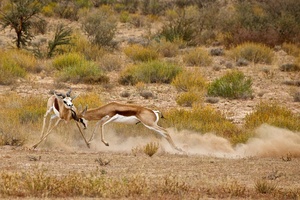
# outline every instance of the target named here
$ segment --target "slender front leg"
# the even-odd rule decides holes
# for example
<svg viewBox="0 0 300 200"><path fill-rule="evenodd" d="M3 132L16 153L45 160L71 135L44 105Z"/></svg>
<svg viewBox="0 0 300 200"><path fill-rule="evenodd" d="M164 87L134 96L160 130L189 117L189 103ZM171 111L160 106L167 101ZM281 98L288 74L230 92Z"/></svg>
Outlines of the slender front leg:
<svg viewBox="0 0 300 200"><path fill-rule="evenodd" d="M44 116L42 129L40 139L43 138L44 134L45 124L46 126L46 121L47 117L52 110L52 106L51 108L47 110Z"/></svg>
<svg viewBox="0 0 300 200"><path fill-rule="evenodd" d="M86 139L77 121L76 124L85 142L88 148L90 148L90 144Z"/></svg>
<svg viewBox="0 0 300 200"><path fill-rule="evenodd" d="M41 138L39 142L34 145L33 144L33 149L35 149L42 141L46 139L49 134L50 134L54 127L55 127L60 123L61 119L59 118L53 127L45 134L43 138Z"/></svg>
<svg viewBox="0 0 300 200"><path fill-rule="evenodd" d="M105 122L110 118L109 115L105 115L107 116L104 116L101 120L97 122L92 134L88 142L90 143L94 138L95 134L97 129L100 125L101 124ZM101 134L102 136L102 133Z"/></svg>

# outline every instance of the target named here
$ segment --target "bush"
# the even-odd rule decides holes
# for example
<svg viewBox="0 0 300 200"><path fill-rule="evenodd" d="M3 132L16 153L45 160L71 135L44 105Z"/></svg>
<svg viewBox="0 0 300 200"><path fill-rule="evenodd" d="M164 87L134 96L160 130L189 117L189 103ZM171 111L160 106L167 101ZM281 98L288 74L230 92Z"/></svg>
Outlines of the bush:
<svg viewBox="0 0 300 200"><path fill-rule="evenodd" d="M300 47L298 45L290 43L283 43L282 45L282 49L288 54L296 57L300 56Z"/></svg>
<svg viewBox="0 0 300 200"><path fill-rule="evenodd" d="M269 102L267 103L261 103L257 105L253 113L249 114L245 117L245 127L249 129L253 129L258 127L262 124L267 123L267 124L282 128L286 128L293 131L300 131L300 116L293 113L293 112L286 108L275 103L271 103Z"/></svg>
<svg viewBox="0 0 300 200"><path fill-rule="evenodd" d="M257 63L267 64L271 64L273 60L274 56L272 49L266 46L261 44L251 43L244 43L242 44L237 46L229 51L228 56L236 61L240 59L245 59L252 62Z"/></svg>
<svg viewBox="0 0 300 200"><path fill-rule="evenodd" d="M172 109L164 113L165 118L166 117L168 125L174 127L179 130L187 129L188 130L199 131L200 133L204 133L213 132L223 136L230 137L238 132L239 132L238 127L225 118L221 112L216 110L211 107L196 106L191 109L193 110L176 109Z"/></svg>
<svg viewBox="0 0 300 200"><path fill-rule="evenodd" d="M0 111L0 117L2 122L0 125L0 145L6 145L19 146L23 145L26 141L31 135L27 135L35 131L38 125L39 129L40 127L42 117L45 112L45 108L46 102L40 99L43 99L39 96L29 97L25 97L25 98L13 93L8 96L10 97L4 97L0 99L0 104L2 105L2 109ZM13 103L11 101L13 98Z"/></svg>
<svg viewBox="0 0 300 200"><path fill-rule="evenodd" d="M299 0L281 0L259 1L254 0L252 1L241 1L233 4L233 9L229 10L225 10L225 14L230 13L230 15L225 17L222 15L220 26L220 30L225 36L225 44L227 46L240 44L246 42L251 42L262 43L270 46L274 46L286 42L290 42L299 41L299 33L300 27L299 23L300 18L296 10L300 8ZM279 9L282 14L277 14Z"/></svg>
<svg viewBox="0 0 300 200"><path fill-rule="evenodd" d="M90 108L94 108L102 106L104 103L101 99L99 93L95 92L84 92L84 93L79 95L76 99L76 106L80 112L82 110L87 106L88 106L88 110Z"/></svg>
<svg viewBox="0 0 300 200"><path fill-rule="evenodd" d="M75 53L70 53L68 54L59 56L53 60L53 64L54 68L58 69L59 71L57 74L57 81L61 81L65 82L66 81L70 81L74 83L78 83L81 82L90 84L97 83L107 83L109 78L105 75L103 73L100 69L95 63L91 61L87 61L82 55Z"/></svg>
<svg viewBox="0 0 300 200"><path fill-rule="evenodd" d="M192 104L198 103L202 101L203 101L203 96L202 94L198 92L199 93L195 92L185 92L180 94L179 94L176 99L176 103L181 106L187 107L191 107L194 105Z"/></svg>
<svg viewBox="0 0 300 200"><path fill-rule="evenodd" d="M250 78L246 78L244 74L242 72L238 71L230 71L232 72L227 72L225 75L220 78L213 81L208 87L208 95L211 96L219 96L232 99L247 98L252 97L252 92L253 92L251 87L252 85L252 79Z"/></svg>
<svg viewBox="0 0 300 200"><path fill-rule="evenodd" d="M119 71L121 69L122 65L122 63L119 57L120 56L115 55L108 54L104 55L101 59L102 60L99 60L101 68L105 70L106 71Z"/></svg>
<svg viewBox="0 0 300 200"><path fill-rule="evenodd" d="M122 71L119 79L119 83L125 85L131 84L133 85L139 82L152 83L170 83L176 75L182 71L182 68L174 64L169 63L167 62L163 62L156 60L157 61L152 61L135 65L130 66L126 68L126 69Z"/></svg>
<svg viewBox="0 0 300 200"><path fill-rule="evenodd" d="M204 66L208 66L212 63L212 59L209 53L203 49L201 48L197 48L185 54L183 58L184 62L185 62L190 65Z"/></svg>
<svg viewBox="0 0 300 200"><path fill-rule="evenodd" d="M158 58L158 52L153 49L144 47L140 45L132 45L130 46L129 46L124 49L124 53L130 58L135 61L149 61L154 60Z"/></svg>
<svg viewBox="0 0 300 200"><path fill-rule="evenodd" d="M193 90L200 91L205 91L207 87L207 84L205 79L200 71L183 71L183 72L177 75L172 82L172 85L175 86L178 91L188 92L189 91L195 91Z"/></svg>
<svg viewBox="0 0 300 200"><path fill-rule="evenodd" d="M23 68L21 64L23 64L27 66L25 67L32 66L27 63L24 63L29 60L25 55L26 61L24 59L23 55L18 52L20 51L0 51L0 72L1 70L0 77L0 84L8 85L13 83L19 78L23 78L26 76L26 72L25 68Z"/></svg>
<svg viewBox="0 0 300 200"><path fill-rule="evenodd" d="M166 38L167 41L171 41L172 42L175 40L179 39L191 44L197 32L195 24L196 20L197 12L196 10L192 11L186 10L190 8L186 8L184 9L170 10L166 11L166 22L163 26L161 32L158 34L162 37Z"/></svg>
<svg viewBox="0 0 300 200"><path fill-rule="evenodd" d="M83 35L79 34L75 34L70 38L72 38L71 41L72 45L68 46L69 49L68 52L76 52L83 55L86 59L96 61L101 60L103 55L106 53L104 49L95 44L89 42Z"/></svg>
<svg viewBox="0 0 300 200"><path fill-rule="evenodd" d="M157 49L157 50L162 56L167 57L174 57L178 54L179 50L179 45L174 42L167 41L163 39L158 42L155 42L150 45L154 47L153 48Z"/></svg>
<svg viewBox="0 0 300 200"><path fill-rule="evenodd" d="M104 9L107 7L103 7L103 8L96 10L87 13L82 22L83 29L86 31L91 42L100 46L113 46L112 40L114 38L117 26L117 19L109 9Z"/></svg>

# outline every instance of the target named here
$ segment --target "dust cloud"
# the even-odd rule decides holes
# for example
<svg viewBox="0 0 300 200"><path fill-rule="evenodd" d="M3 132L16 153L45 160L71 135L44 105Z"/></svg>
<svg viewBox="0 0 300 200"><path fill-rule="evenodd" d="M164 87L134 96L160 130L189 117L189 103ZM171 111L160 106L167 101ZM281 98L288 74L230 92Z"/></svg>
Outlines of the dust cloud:
<svg viewBox="0 0 300 200"><path fill-rule="evenodd" d="M173 129L168 129L169 133L177 146L184 150L183 154L208 156L230 158L259 157L270 157L287 156L300 157L300 133L294 132L265 124L257 128L255 136L249 139L246 143L233 146L228 140L212 133L203 134L186 130L182 131L177 131ZM87 148L83 140L79 134L77 134L75 139L74 137L76 130L71 132L74 132L73 136L63 137L53 133L41 147L49 149L58 148L67 151L107 152L131 152L133 148L141 147L150 142L160 142L160 151L174 154L181 153L173 149L164 138L155 137L155 134L147 136L133 137L123 137L115 133L113 129L108 129L105 134L105 139L110 145L106 146L102 143L99 135L98 134L92 142L90 150ZM89 138L90 134L89 132L86 138Z"/></svg>
<svg viewBox="0 0 300 200"><path fill-rule="evenodd" d="M298 133L265 124L256 129L256 135L248 140L245 144L238 144L234 146L226 139L211 133L201 134L196 132L186 131L180 131L178 132L173 129L168 129L168 130L176 145L184 150L187 154L192 155L212 156L216 157L233 158L256 157L270 157L287 156L300 157L300 133ZM146 137L139 137L121 138L115 134L111 129L106 135L106 140L111 144L107 148L98 138L93 142L92 147L94 150L103 151L114 151L116 152L121 151L130 152L133 147L142 146L152 141L158 141L164 151L170 153L178 153L178 151L174 150L164 138Z"/></svg>

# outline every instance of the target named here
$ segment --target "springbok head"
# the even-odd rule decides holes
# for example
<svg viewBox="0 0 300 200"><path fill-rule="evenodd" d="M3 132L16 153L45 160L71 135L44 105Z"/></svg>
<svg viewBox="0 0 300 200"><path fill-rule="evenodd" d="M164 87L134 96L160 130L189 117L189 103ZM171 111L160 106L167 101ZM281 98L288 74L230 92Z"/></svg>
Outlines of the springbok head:
<svg viewBox="0 0 300 200"><path fill-rule="evenodd" d="M66 94L60 93L53 92L55 93L53 94L57 97L56 98L62 99L63 102L65 107L69 109L73 109L71 108L75 105L71 102L79 95L77 95L73 97L71 97L71 90L72 92L71 87L68 92Z"/></svg>
<svg viewBox="0 0 300 200"><path fill-rule="evenodd" d="M87 120L83 118L83 116L87 110L87 105L86 108L78 114L73 110L71 109L72 114L72 118L76 121L80 123L84 126L84 129L88 128L87 127Z"/></svg>

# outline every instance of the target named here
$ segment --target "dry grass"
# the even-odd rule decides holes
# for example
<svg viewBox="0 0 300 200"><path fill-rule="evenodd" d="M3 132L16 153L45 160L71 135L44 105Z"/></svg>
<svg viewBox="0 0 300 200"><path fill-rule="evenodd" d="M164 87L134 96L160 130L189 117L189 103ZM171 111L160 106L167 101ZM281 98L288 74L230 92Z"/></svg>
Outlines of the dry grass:
<svg viewBox="0 0 300 200"><path fill-rule="evenodd" d="M91 152L82 153L46 151L30 151L24 150L14 154L10 154L17 150L1 149L2 155L11 161L19 160L10 164L6 162L0 162L2 170L0 174L0 198L16 198L20 197L41 198L105 198L112 199L116 198L185 199L205 199L209 198L220 199L227 198L244 199L256 199L265 198L280 199L284 198L293 199L299 198L300 193L298 179L299 175L295 174L299 160L297 159L287 163L277 158L271 159L257 158L239 159L231 159L162 154L154 157L138 156L116 153L102 153L101 157L109 158L110 162L106 165L99 165L99 155ZM271 181L259 179L270 172L269 166L270 164L284 174L280 179ZM41 157L35 160L28 159L27 155ZM36 165L43 166L37 169Z"/></svg>

